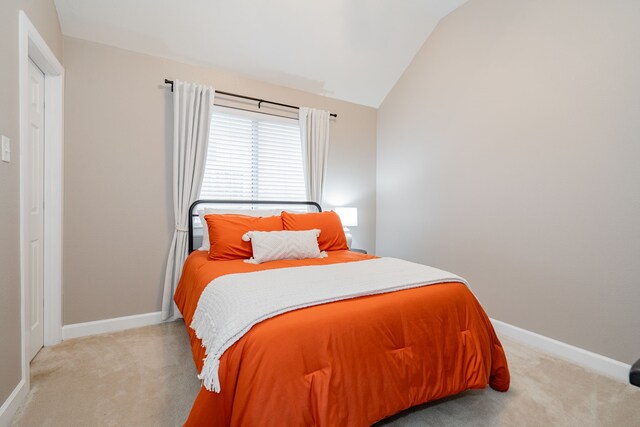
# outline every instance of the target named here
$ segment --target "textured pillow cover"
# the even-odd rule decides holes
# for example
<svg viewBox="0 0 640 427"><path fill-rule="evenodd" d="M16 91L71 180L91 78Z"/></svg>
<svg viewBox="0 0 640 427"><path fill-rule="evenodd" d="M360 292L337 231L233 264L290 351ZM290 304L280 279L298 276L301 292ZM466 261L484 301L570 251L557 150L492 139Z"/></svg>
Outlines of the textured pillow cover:
<svg viewBox="0 0 640 427"><path fill-rule="evenodd" d="M348 250L347 242L339 216L334 211L329 211L318 213L305 213L297 214L284 211L281 213L284 230L291 230L295 231L317 229L321 230L318 240L319 247L321 251Z"/></svg>
<svg viewBox="0 0 640 427"><path fill-rule="evenodd" d="M318 245L318 236L321 234L319 229L299 231L272 231L268 232L260 231L249 231L242 236L243 241L251 241L253 255L251 259L244 261L251 263L258 264L270 261L289 259L322 258L327 257L326 252L321 252Z"/></svg>
<svg viewBox="0 0 640 427"><path fill-rule="evenodd" d="M203 225L202 230L202 240L201 247L197 250L204 251L209 251L210 247L208 228L204 216L208 214L229 214L242 215L256 217L263 217L276 216L281 215L282 209L229 209L207 208L197 211L200 218L201 224Z"/></svg>
<svg viewBox="0 0 640 427"><path fill-rule="evenodd" d="M208 226L210 245L209 258L215 260L247 259L251 257L252 253L251 243L242 240L242 236L249 231L279 231L283 230L281 216L259 217L253 217L241 215L225 214L206 214L204 217Z"/></svg>

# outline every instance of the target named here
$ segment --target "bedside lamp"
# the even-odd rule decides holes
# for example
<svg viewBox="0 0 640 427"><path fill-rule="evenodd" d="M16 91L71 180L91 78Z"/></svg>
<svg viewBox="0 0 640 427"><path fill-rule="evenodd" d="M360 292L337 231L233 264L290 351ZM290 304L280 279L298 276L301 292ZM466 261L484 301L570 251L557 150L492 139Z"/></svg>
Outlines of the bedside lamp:
<svg viewBox="0 0 640 427"><path fill-rule="evenodd" d="M352 235L350 233L349 226L358 226L357 213L357 208L353 207L340 207L335 209L335 211L339 216L344 229L345 235L347 242L349 248L351 248L352 239Z"/></svg>

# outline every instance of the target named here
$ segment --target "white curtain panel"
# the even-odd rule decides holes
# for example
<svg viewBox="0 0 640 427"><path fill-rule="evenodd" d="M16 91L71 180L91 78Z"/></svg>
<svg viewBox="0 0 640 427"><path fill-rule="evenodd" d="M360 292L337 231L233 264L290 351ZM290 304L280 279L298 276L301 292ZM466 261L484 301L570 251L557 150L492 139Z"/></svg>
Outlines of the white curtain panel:
<svg viewBox="0 0 640 427"><path fill-rule="evenodd" d="M320 204L322 200L329 145L330 123L330 113L326 111L304 107L299 108L299 119L301 135L303 163L304 167L307 200L316 202Z"/></svg>
<svg viewBox="0 0 640 427"><path fill-rule="evenodd" d="M174 292L181 274L183 265L188 253L188 210L190 205L199 198L206 160L210 126L215 92L213 88L175 80L173 98L174 118L173 186L173 195L175 222L175 228L169 252L165 276L162 307L162 320L179 317L173 301Z"/></svg>

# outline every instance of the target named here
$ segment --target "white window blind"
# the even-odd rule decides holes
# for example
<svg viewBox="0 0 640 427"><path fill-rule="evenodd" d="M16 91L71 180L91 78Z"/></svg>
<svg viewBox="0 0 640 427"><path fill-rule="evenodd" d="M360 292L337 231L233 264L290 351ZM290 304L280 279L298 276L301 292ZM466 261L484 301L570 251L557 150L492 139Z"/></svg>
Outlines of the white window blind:
<svg viewBox="0 0 640 427"><path fill-rule="evenodd" d="M212 117L206 165L200 199L263 200L306 200L299 125L297 120L280 118L254 113L230 111L222 108L216 108Z"/></svg>

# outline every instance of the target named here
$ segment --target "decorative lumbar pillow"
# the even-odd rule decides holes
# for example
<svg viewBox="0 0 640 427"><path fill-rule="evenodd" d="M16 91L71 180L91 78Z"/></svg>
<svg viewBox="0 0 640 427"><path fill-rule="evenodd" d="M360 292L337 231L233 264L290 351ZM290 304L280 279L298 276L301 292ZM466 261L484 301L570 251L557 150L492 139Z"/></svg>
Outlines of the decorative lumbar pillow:
<svg viewBox="0 0 640 427"><path fill-rule="evenodd" d="M256 217L262 217L279 216L283 209L228 209L207 208L197 211L202 225L202 242L201 247L197 250L202 251L210 251L210 243L207 223L203 216L210 214L227 214L242 215Z"/></svg>
<svg viewBox="0 0 640 427"><path fill-rule="evenodd" d="M318 229L322 232L317 240L321 251L345 250L349 250L345 234L339 217L334 211L329 211L318 213L309 213L297 214L284 211L282 213L283 230L300 230Z"/></svg>
<svg viewBox="0 0 640 427"><path fill-rule="evenodd" d="M282 223L280 216L260 217L251 217L242 215L222 214L205 214L204 218L208 226L210 245L209 258L216 260L249 259L252 254L252 248L251 243L242 240L243 235L249 231L279 231L283 230Z"/></svg>
<svg viewBox="0 0 640 427"><path fill-rule="evenodd" d="M318 245L318 237L320 234L320 230L315 229L311 230L299 231L249 231L242 236L243 241L247 242L251 241L253 257L245 262L258 264L269 261L288 259L322 258L327 257L326 251L321 252Z"/></svg>

